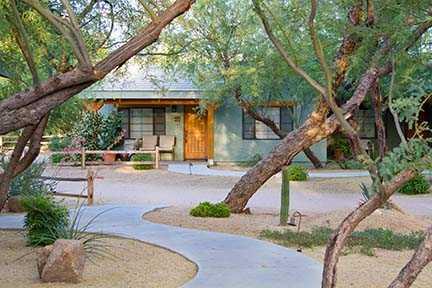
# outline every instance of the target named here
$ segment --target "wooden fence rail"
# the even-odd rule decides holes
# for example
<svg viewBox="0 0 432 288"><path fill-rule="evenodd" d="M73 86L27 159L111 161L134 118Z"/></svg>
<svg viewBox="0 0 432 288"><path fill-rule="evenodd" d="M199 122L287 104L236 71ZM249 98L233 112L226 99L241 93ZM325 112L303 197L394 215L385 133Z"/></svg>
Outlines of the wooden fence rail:
<svg viewBox="0 0 432 288"><path fill-rule="evenodd" d="M0 137L0 151L4 151L13 150L13 149L17 143L19 136L9 135L3 135L1 136ZM44 147L48 147L51 142L53 138L62 138L65 136L61 135L46 135L42 137L41 141L41 145Z"/></svg>
<svg viewBox="0 0 432 288"><path fill-rule="evenodd" d="M90 169L88 169L87 177L83 177L81 178L77 177L73 178L57 177L43 176L39 177L44 180L50 180L62 182L87 182L87 195L79 194L68 193L62 192L53 192L53 195L57 196L70 197L81 198L85 198L87 199L87 203L89 206L93 205L94 201L94 181L95 177L94 172Z"/></svg>
<svg viewBox="0 0 432 288"><path fill-rule="evenodd" d="M91 154L154 154L154 161L138 161L128 162L128 164L153 164L156 169L159 169L160 165L160 154L159 147L156 146L155 150L146 150L148 151L142 150L85 150L85 149L70 151L55 151L51 154L64 155L68 155L81 154L81 167L84 169L86 166L86 155Z"/></svg>

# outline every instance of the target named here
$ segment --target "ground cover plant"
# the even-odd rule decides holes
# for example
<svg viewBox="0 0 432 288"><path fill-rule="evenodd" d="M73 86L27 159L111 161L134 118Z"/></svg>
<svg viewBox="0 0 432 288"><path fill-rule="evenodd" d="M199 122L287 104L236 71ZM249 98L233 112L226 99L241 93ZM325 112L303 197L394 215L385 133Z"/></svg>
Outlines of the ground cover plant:
<svg viewBox="0 0 432 288"><path fill-rule="evenodd" d="M430 184L428 180L427 181L424 175L418 175L409 181L397 191L400 193L410 195L425 194L430 193Z"/></svg>
<svg viewBox="0 0 432 288"><path fill-rule="evenodd" d="M190 210L190 215L196 217L208 217L221 218L225 218L230 216L230 212L229 208L226 204L222 203L201 202L200 204Z"/></svg>
<svg viewBox="0 0 432 288"><path fill-rule="evenodd" d="M134 154L133 156L132 154L131 160L132 162L151 161L153 161L153 155L149 154ZM153 163L141 163L143 164L136 163L131 166L136 170L147 170L155 168Z"/></svg>
<svg viewBox="0 0 432 288"><path fill-rule="evenodd" d="M390 230L381 228L377 229L368 229L364 231L355 231L347 240L346 248L343 252L348 253L355 251L358 251L363 254L373 256L374 254L373 248L378 248L396 251L417 249L426 236L422 231L406 234L396 233ZM333 232L333 230L327 227L314 227L310 232L302 231L298 232L290 230L278 231L266 230L262 231L260 237L270 240L272 240L284 246L291 247L296 247L311 248L321 246L325 246L329 240Z"/></svg>

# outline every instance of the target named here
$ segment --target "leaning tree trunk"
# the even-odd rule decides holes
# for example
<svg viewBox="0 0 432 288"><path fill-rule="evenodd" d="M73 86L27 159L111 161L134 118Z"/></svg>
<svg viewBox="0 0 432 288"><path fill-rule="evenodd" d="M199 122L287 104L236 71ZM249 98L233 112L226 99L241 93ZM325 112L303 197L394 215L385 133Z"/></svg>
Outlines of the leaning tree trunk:
<svg viewBox="0 0 432 288"><path fill-rule="evenodd" d="M224 200L233 213L242 213L246 206L248 201L265 182L271 177L280 171L284 166L289 164L296 155L305 149L333 134L340 126L339 122L334 115L326 119L327 111L327 106L321 101L319 106L299 128L289 133L267 156L248 171L234 186ZM370 88L379 76L390 72L391 67L387 67L379 69L375 68L368 69L361 78L357 87L351 99L344 104L342 108L347 118L352 117L351 113L360 106Z"/></svg>
<svg viewBox="0 0 432 288"><path fill-rule="evenodd" d="M285 166L289 164L296 155L305 149L318 142L334 132L338 126L336 121L331 122L332 125L325 125L325 114L313 113L302 126L288 134L273 150L270 154L247 172L235 185L227 196L224 201L230 208L233 213L241 213L245 208L248 201L259 188L272 176L280 171Z"/></svg>
<svg viewBox="0 0 432 288"><path fill-rule="evenodd" d="M39 154L41 146L41 140L47 124L48 123L49 113L36 125L26 127L18 139L17 143L15 146L6 168L0 175L0 211L3 209L8 197L9 187L14 177L21 173L30 166ZM27 143L29 143L27 152L23 155Z"/></svg>

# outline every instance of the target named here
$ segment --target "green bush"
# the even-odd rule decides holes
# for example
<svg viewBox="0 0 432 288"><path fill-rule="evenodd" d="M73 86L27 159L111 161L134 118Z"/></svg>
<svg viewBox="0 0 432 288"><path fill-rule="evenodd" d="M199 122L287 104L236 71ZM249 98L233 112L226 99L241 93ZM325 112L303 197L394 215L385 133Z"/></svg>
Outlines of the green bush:
<svg viewBox="0 0 432 288"><path fill-rule="evenodd" d="M24 226L26 231L27 243L31 246L44 246L52 244L63 235L68 225L68 211L66 207L54 201L53 197L48 195L34 195L25 197L20 201L26 211L25 222Z"/></svg>
<svg viewBox="0 0 432 288"><path fill-rule="evenodd" d="M200 204L190 210L190 215L196 217L208 217L221 218L225 218L230 216L230 210L228 206L224 203L215 203L215 204L208 202L201 202Z"/></svg>
<svg viewBox="0 0 432 288"><path fill-rule="evenodd" d="M403 186L400 188L398 192L409 195L424 194L430 193L430 184L423 175L420 174L409 181Z"/></svg>
<svg viewBox="0 0 432 288"><path fill-rule="evenodd" d="M288 180L291 181L306 181L308 178L308 172L306 168L302 166L296 164L292 164L286 168L286 170L288 174Z"/></svg>
<svg viewBox="0 0 432 288"><path fill-rule="evenodd" d="M45 169L45 163L36 163L36 162L32 164L25 170L13 179L9 186L8 195L13 196L27 196L32 195L45 194L50 191L54 190L54 183L47 183L39 178L43 173ZM3 170L7 167L8 163L3 157L0 161L0 166Z"/></svg>
<svg viewBox="0 0 432 288"><path fill-rule="evenodd" d="M134 154L133 156L132 154L131 160L132 162L149 161L153 161L153 155L151 154ZM153 164L134 164L132 165L135 170L145 170L154 169Z"/></svg>

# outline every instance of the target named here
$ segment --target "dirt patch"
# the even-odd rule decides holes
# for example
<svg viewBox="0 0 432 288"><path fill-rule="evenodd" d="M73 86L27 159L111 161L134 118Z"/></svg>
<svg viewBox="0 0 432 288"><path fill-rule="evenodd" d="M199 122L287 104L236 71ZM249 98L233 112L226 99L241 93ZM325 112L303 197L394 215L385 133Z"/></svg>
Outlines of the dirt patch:
<svg viewBox="0 0 432 288"><path fill-rule="evenodd" d="M375 249L376 256L371 257L359 254L350 254L342 256L339 261L338 268L338 283L337 287L344 288L348 287L355 288L387 287L409 260L414 251L391 251L379 249ZM430 288L432 281L432 264L425 267L411 287L414 288ZM325 250L324 246L319 248L303 250L303 253L321 262L323 261Z"/></svg>
<svg viewBox="0 0 432 288"><path fill-rule="evenodd" d="M178 287L190 280L196 273L196 265L179 255L164 249L137 241L125 239L107 239L111 252L115 256L115 260L101 259L94 264L87 261L83 281L77 284L40 283L38 277L36 266L36 257L34 253L17 260L21 256L30 253L33 249L26 247L22 232L0 230L0 273L1 277L0 288L12 287L16 288L33 287L37 288L72 287L76 288L87 287Z"/></svg>

